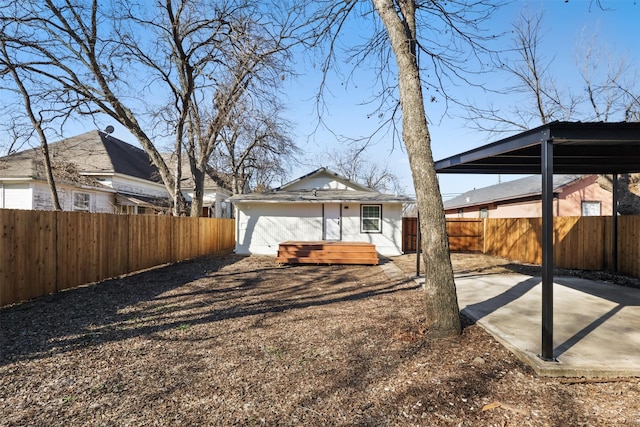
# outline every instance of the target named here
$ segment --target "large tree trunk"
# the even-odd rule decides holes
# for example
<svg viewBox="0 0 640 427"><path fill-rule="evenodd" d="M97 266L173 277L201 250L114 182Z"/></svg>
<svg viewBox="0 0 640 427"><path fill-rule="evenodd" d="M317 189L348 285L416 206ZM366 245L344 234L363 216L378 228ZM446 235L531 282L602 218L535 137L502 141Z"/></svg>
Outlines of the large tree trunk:
<svg viewBox="0 0 640 427"><path fill-rule="evenodd" d="M53 170L49 153L47 140L41 127L38 124L37 131L40 136L41 144L41 150L43 154L48 186L50 191L53 209L57 211L62 210L59 198L53 173Z"/></svg>
<svg viewBox="0 0 640 427"><path fill-rule="evenodd" d="M423 237L421 246L424 256L426 311L429 336L442 337L459 334L461 330L459 311L452 267L450 259L444 211L430 145L430 138L424 106L419 70L415 52L415 1L372 0L387 31L398 67L399 91L402 116L402 132L410 163L420 217L420 229ZM396 11L396 7L401 9L401 17Z"/></svg>
<svg viewBox="0 0 640 427"><path fill-rule="evenodd" d="M203 216L203 209L204 181L205 175L203 171L198 169L194 169L192 173L194 184L193 195L191 205L191 210L190 217L198 217Z"/></svg>

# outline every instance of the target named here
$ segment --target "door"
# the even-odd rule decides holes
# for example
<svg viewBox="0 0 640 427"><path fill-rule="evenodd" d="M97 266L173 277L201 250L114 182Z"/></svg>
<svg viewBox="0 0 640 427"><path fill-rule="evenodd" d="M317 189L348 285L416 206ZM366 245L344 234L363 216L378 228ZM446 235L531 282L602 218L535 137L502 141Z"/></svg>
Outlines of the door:
<svg viewBox="0 0 640 427"><path fill-rule="evenodd" d="M332 204L323 204L323 240L341 240L341 205L336 203Z"/></svg>

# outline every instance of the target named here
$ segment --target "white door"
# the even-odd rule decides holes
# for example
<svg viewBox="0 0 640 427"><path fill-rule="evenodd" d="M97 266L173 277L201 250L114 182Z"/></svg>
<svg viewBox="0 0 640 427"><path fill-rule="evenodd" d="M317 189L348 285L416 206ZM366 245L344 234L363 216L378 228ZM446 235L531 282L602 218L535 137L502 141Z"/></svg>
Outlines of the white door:
<svg viewBox="0 0 640 427"><path fill-rule="evenodd" d="M323 231L323 240L341 240L341 208L340 204L324 204Z"/></svg>

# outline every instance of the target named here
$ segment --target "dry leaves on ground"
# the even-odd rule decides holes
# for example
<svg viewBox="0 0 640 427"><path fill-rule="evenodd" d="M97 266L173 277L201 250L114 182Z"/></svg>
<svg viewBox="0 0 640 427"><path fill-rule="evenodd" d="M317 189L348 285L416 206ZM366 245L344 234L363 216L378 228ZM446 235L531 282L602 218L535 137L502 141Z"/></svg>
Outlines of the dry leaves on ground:
<svg viewBox="0 0 640 427"><path fill-rule="evenodd" d="M632 379L610 383L585 383L539 378L481 329L469 324L458 338L432 341L425 338L420 291L412 280L389 280L378 266L276 266L273 258L229 256L207 257L65 292L0 310L0 425L385 425L540 426L640 424L639 383Z"/></svg>

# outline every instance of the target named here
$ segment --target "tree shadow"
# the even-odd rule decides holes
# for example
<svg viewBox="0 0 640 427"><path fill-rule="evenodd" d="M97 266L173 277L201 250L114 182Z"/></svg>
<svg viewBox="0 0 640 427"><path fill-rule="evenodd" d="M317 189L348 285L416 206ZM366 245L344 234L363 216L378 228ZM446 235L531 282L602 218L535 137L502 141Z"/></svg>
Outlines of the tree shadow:
<svg viewBox="0 0 640 427"><path fill-rule="evenodd" d="M226 255L221 257L206 257L88 286L73 289L0 310L0 366L19 360L32 360L72 351L79 348L142 336L152 336L156 339L163 339L160 334L173 329L250 316L269 314L368 298L379 295L417 289L417 285L412 281L402 280L369 283L374 276L381 274L378 267L361 267L357 274L350 274L349 269L338 266L277 266L269 256L268 261L252 263L250 257ZM264 277L281 278L281 286L262 286ZM224 268L244 260L248 267L228 271Z"/></svg>
<svg viewBox="0 0 640 427"><path fill-rule="evenodd" d="M488 315L524 296L528 292L541 283L541 277L530 277L510 287L503 292L486 300L474 304L468 305L463 309L461 310L461 314L473 319L474 323Z"/></svg>

